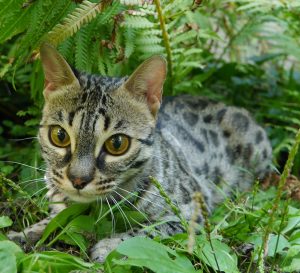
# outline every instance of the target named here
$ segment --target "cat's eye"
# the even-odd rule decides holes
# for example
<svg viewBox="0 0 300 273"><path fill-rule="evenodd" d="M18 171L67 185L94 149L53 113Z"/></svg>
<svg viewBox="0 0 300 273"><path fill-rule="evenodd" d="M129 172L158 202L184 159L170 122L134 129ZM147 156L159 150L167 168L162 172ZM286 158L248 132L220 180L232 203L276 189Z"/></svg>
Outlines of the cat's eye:
<svg viewBox="0 0 300 273"><path fill-rule="evenodd" d="M121 134L117 134L115 135L114 135L107 140L105 141L104 146L106 151L110 154L116 156L122 155L128 151L130 144L130 140L128 136Z"/></svg>
<svg viewBox="0 0 300 273"><path fill-rule="evenodd" d="M58 147L68 147L66 146L70 145L70 138L67 132L60 126L53 126L50 128L49 135L50 139L53 145L57 146Z"/></svg>

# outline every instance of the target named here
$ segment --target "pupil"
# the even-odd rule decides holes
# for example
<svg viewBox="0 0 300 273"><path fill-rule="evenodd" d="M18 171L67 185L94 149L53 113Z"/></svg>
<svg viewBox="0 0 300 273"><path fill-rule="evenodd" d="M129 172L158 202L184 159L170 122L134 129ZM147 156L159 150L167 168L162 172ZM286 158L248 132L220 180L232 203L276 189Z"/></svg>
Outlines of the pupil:
<svg viewBox="0 0 300 273"><path fill-rule="evenodd" d="M116 150L119 150L122 144L122 137L120 136L116 136L118 137L113 138L113 145Z"/></svg>
<svg viewBox="0 0 300 273"><path fill-rule="evenodd" d="M57 132L57 136L60 141L63 142L65 138L65 131L61 129Z"/></svg>

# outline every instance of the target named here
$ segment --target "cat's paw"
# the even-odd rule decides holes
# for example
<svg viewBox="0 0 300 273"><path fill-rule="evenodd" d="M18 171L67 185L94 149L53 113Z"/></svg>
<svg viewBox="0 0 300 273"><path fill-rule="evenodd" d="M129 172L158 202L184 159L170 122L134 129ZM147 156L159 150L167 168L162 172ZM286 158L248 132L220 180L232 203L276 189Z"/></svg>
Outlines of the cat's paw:
<svg viewBox="0 0 300 273"><path fill-rule="evenodd" d="M8 238L9 239L20 245L25 245L27 241L26 237L25 237L24 233L20 232L11 231L7 234L6 235Z"/></svg>
<svg viewBox="0 0 300 273"><path fill-rule="evenodd" d="M43 221L37 223L33 225L26 228L21 232L10 231L7 235L8 238L22 246L31 246L35 244L41 237L47 223L47 222L43 220Z"/></svg>
<svg viewBox="0 0 300 273"><path fill-rule="evenodd" d="M108 239L103 239L96 244L91 250L91 259L98 262L103 263L104 263L105 260L108 254L118 246L122 241L122 239L120 238L106 238Z"/></svg>

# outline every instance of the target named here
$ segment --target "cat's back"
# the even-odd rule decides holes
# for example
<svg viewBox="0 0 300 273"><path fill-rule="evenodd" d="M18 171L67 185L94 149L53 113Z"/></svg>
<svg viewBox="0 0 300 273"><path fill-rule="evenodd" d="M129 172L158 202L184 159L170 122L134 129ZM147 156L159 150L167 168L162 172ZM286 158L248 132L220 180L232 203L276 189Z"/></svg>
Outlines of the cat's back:
<svg viewBox="0 0 300 273"><path fill-rule="evenodd" d="M272 152L270 144L264 129L256 123L250 115L245 109L226 105L203 97L184 95L180 96L165 98L159 117L158 128L166 138L173 139L174 145L184 154L192 169L196 175L201 175L205 174L210 175L226 177L225 172L232 169L233 164L239 168L244 168L258 176L262 177L267 171L269 167Z"/></svg>

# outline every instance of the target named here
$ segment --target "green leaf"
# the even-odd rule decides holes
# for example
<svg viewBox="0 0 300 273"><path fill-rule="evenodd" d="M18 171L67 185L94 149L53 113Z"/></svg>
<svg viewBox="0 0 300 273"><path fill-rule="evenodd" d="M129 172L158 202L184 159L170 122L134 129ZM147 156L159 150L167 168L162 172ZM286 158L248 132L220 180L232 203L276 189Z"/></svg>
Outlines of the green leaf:
<svg viewBox="0 0 300 273"><path fill-rule="evenodd" d="M16 257L18 254L18 256L23 253L21 249L21 248L11 241L6 240L0 242L0 273L17 273L17 266Z"/></svg>
<svg viewBox="0 0 300 273"><path fill-rule="evenodd" d="M12 225L13 223L11 219L7 216L1 216L0 219L0 228L8 227Z"/></svg>
<svg viewBox="0 0 300 273"><path fill-rule="evenodd" d="M22 4L23 0L12 0L8 1L3 1L0 5L0 44L17 34L24 31L30 19L30 15L32 14L32 6L24 8L22 8Z"/></svg>
<svg viewBox="0 0 300 273"><path fill-rule="evenodd" d="M282 264L282 268L283 272L299 272L300 270L300 245L297 245L293 246L289 249L285 258Z"/></svg>
<svg viewBox="0 0 300 273"><path fill-rule="evenodd" d="M227 273L238 273L239 271L237 267L237 258L229 246L216 239L211 239L212 247L211 245L204 235L197 236L198 248L195 252L199 259L212 268L217 271L218 270L223 271Z"/></svg>
<svg viewBox="0 0 300 273"><path fill-rule="evenodd" d="M64 273L68 273L72 270L83 270L83 272L96 272L96 269L100 269L103 267L98 264L89 263L73 255L56 251L47 251L39 253L33 253L28 255L21 260L22 268L25 268L27 270L24 272L41 272Z"/></svg>
<svg viewBox="0 0 300 273"><path fill-rule="evenodd" d="M62 241L63 241L67 244L75 246L77 246L84 252L86 252L88 244L88 242L82 234L76 233L67 233L59 236L59 240Z"/></svg>
<svg viewBox="0 0 300 273"><path fill-rule="evenodd" d="M291 230L295 228L300 227L300 215L296 215L292 216L288 218L288 222L286 226L282 231L283 234L285 234Z"/></svg>
<svg viewBox="0 0 300 273"><path fill-rule="evenodd" d="M125 265L129 265L141 267L146 267L157 273L187 273L196 272L193 266L186 256L182 256L175 251L168 247L164 245L154 241L148 238L140 237L134 237L127 240L120 244L117 248L117 252L127 256L129 258L126 260L114 260L115 264Z"/></svg>
<svg viewBox="0 0 300 273"><path fill-rule="evenodd" d="M46 227L42 237L37 244L37 246L40 245L45 242L45 241L49 236L52 233L57 229L59 228L63 229L66 225L68 223L79 215L83 213L88 210L89 206L89 204L74 204L64 210L57 215L50 221Z"/></svg>
<svg viewBox="0 0 300 273"><path fill-rule="evenodd" d="M268 251L267 256L272 257L274 257L276 253L278 253L284 249L290 247L290 244L284 236L280 235L279 236L275 234L271 234L269 235L268 246ZM247 241L255 245L257 247L255 248L260 248L262 244L262 235L254 235L250 237ZM278 244L277 242L278 239Z"/></svg>

